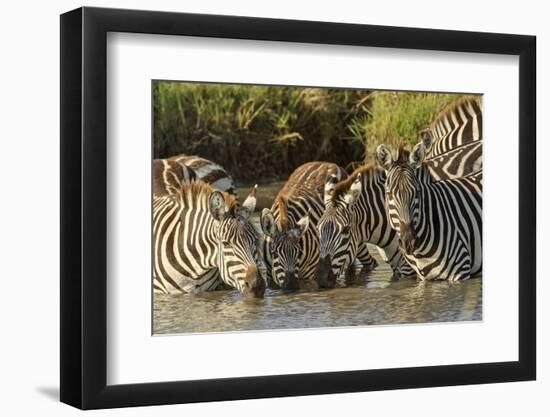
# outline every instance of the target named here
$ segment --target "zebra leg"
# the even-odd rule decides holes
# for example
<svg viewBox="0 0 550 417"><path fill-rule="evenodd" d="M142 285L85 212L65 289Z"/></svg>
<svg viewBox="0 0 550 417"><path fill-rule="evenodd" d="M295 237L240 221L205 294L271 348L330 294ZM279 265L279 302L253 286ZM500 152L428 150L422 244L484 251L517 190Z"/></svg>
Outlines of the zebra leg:
<svg viewBox="0 0 550 417"><path fill-rule="evenodd" d="M367 242L361 242L358 247L357 256L358 261L362 264L363 271L369 272L375 269L378 265L378 263L374 257L370 253L367 246Z"/></svg>
<svg viewBox="0 0 550 417"><path fill-rule="evenodd" d="M460 262L460 264L457 269L453 271L450 267L449 274L447 279L454 282L459 281L466 280L470 278L472 269L471 262L471 255L468 246L465 242L461 240L458 244L453 266Z"/></svg>
<svg viewBox="0 0 550 417"><path fill-rule="evenodd" d="M362 266L358 260L356 259L354 262L349 265L346 272L345 273L345 282L346 284L350 284L354 282L356 277L357 269L359 267L361 272Z"/></svg>
<svg viewBox="0 0 550 417"><path fill-rule="evenodd" d="M418 278L418 274L416 272L407 261L403 258L401 263L399 266L398 270L401 278L417 279Z"/></svg>
<svg viewBox="0 0 550 417"><path fill-rule="evenodd" d="M470 262L465 262L457 272L450 277L449 276L449 281L455 282L467 280L471 277L471 269Z"/></svg>

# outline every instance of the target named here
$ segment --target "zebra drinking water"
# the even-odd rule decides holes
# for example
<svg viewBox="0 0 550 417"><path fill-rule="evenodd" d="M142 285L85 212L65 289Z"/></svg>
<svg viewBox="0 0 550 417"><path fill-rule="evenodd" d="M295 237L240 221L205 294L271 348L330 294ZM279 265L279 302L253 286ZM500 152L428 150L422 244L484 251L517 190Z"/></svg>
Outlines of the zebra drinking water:
<svg viewBox="0 0 550 417"><path fill-rule="evenodd" d="M316 226L323 210L324 185L328 176L334 176L339 179L347 177L345 171L334 163L318 162L312 162L301 165L293 172L275 199L271 209L264 209L261 218L262 229L265 235L263 247L263 252L269 278L278 286L285 289L297 289L300 279L311 281L314 277L315 269L319 259L319 239ZM361 248L363 261L367 267L375 268L376 262L365 248Z"/></svg>
<svg viewBox="0 0 550 417"><path fill-rule="evenodd" d="M336 176L328 179L325 186L324 211L318 223L318 228L320 239L320 260L316 270L316 279L321 287L332 287L337 277L351 265L357 255L359 245L368 242L377 246L382 249L387 260L394 272L394 277L401 276L414 276L415 272L408 264L400 251L396 233L388 223L384 201L384 185L386 177L384 171L372 165L367 165L357 169L345 180L338 182Z"/></svg>
<svg viewBox="0 0 550 417"><path fill-rule="evenodd" d="M426 148L422 142L415 146L410 154L400 146L396 158L392 158L390 151L384 144L377 147L377 158L379 163L386 171L385 197L391 227L398 233L400 245L406 259L422 279L447 279L451 281L464 280L481 273L482 265L482 171L474 173L466 177L436 181L425 164Z"/></svg>
<svg viewBox="0 0 550 417"><path fill-rule="evenodd" d="M409 265L400 251L397 234L388 222L385 204L385 172L370 165L357 169L348 179L338 184L327 183L327 194L336 191L332 198L327 199L328 203L324 213L318 224L322 247L332 248L332 252L340 256L321 258L318 269L319 279L329 285L335 274L354 258L357 245L352 239L363 239L378 246L381 250L382 257L393 267L394 277L405 276L413 277L417 274ZM421 132L421 138L426 150L426 166L434 180L458 178L479 172L482 168L482 111L480 99L475 96L454 101L440 112L428 128ZM359 190L358 204L347 204L356 200L348 192L354 181L359 181L362 186ZM351 234L340 233L350 220L357 229Z"/></svg>
<svg viewBox="0 0 550 417"><path fill-rule="evenodd" d="M178 293L185 292L194 293L216 289L222 282L249 296L262 297L265 289L265 281L259 276L255 260L259 235L249 220L250 214L254 211L256 203L256 186L240 208L233 196L216 190L202 181L181 182L180 188L171 194L153 198L153 243L154 253L153 284L155 292Z"/></svg>

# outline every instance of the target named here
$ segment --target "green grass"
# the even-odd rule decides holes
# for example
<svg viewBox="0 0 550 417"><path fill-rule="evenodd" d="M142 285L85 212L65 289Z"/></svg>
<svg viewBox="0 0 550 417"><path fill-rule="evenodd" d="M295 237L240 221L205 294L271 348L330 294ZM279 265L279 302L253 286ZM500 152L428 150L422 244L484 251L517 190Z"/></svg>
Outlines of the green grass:
<svg viewBox="0 0 550 417"><path fill-rule="evenodd" d="M265 179L285 179L300 164L313 160L332 161L345 167L363 160L371 160L375 145L384 142L394 147L401 139L408 143L415 143L418 130L425 128L444 106L460 96L441 94L378 92L363 90L277 87L167 82L155 82L153 89L154 107L154 156L160 158L182 153L196 154L221 164L239 181L255 181Z"/></svg>
<svg viewBox="0 0 550 417"><path fill-rule="evenodd" d="M355 138L359 139L365 144L365 160L372 161L374 156L375 149L381 142L393 148L397 147L401 141L409 146L417 143L419 139L418 135L421 130L429 126L440 111L453 101L464 96L452 94L416 93L394 92L373 92L369 97L369 107L365 107L363 113L352 120L348 127L352 132Z"/></svg>

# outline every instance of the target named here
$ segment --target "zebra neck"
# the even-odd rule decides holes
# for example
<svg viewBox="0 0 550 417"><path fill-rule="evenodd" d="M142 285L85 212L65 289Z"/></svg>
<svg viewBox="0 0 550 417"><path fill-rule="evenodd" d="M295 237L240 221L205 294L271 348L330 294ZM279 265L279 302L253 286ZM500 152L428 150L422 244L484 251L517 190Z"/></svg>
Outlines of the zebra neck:
<svg viewBox="0 0 550 417"><path fill-rule="evenodd" d="M386 214L385 199L385 184L386 176L384 171L380 170L372 170L363 180L363 186L360 199L354 206L352 219L355 216L355 226L358 230L358 240L371 243L383 248L391 245L396 238L396 233L391 227Z"/></svg>
<svg viewBox="0 0 550 417"><path fill-rule="evenodd" d="M423 166L419 168L418 177L420 183L417 192L419 193L417 211L415 215L416 243L414 252L415 256L420 256L424 253L431 251L430 241L431 237L430 231L432 227L430 223L434 216L434 209L437 205L438 196L437 189L438 187L436 182L434 182L427 168Z"/></svg>
<svg viewBox="0 0 550 417"><path fill-rule="evenodd" d="M189 236L187 242L185 242L186 248L190 255L202 270L207 270L219 267L219 256L218 237L219 223L208 212L197 212L194 218L195 226Z"/></svg>

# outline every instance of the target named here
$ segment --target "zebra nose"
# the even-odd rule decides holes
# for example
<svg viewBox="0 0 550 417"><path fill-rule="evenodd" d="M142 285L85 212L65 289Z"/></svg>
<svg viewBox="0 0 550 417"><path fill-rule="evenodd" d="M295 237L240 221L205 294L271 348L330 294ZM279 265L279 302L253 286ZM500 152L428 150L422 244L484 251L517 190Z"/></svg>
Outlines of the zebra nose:
<svg viewBox="0 0 550 417"><path fill-rule="evenodd" d="M401 223L400 225L399 242L401 247L407 254L411 254L414 250L414 245L416 237L414 227L409 223Z"/></svg>
<svg viewBox="0 0 550 417"><path fill-rule="evenodd" d="M257 267L254 265L252 265L247 268L245 277L244 286L244 292L247 297L262 298L264 294L265 290L265 283L263 279L259 276Z"/></svg>
<svg viewBox="0 0 550 417"><path fill-rule="evenodd" d="M295 290L299 289L298 275L296 270L288 270L285 275L285 279L283 287L284 290Z"/></svg>
<svg viewBox="0 0 550 417"><path fill-rule="evenodd" d="M321 258L316 268L315 275L315 279L320 288L333 288L336 282L336 278L332 270L332 259L330 255L328 255L323 258Z"/></svg>

